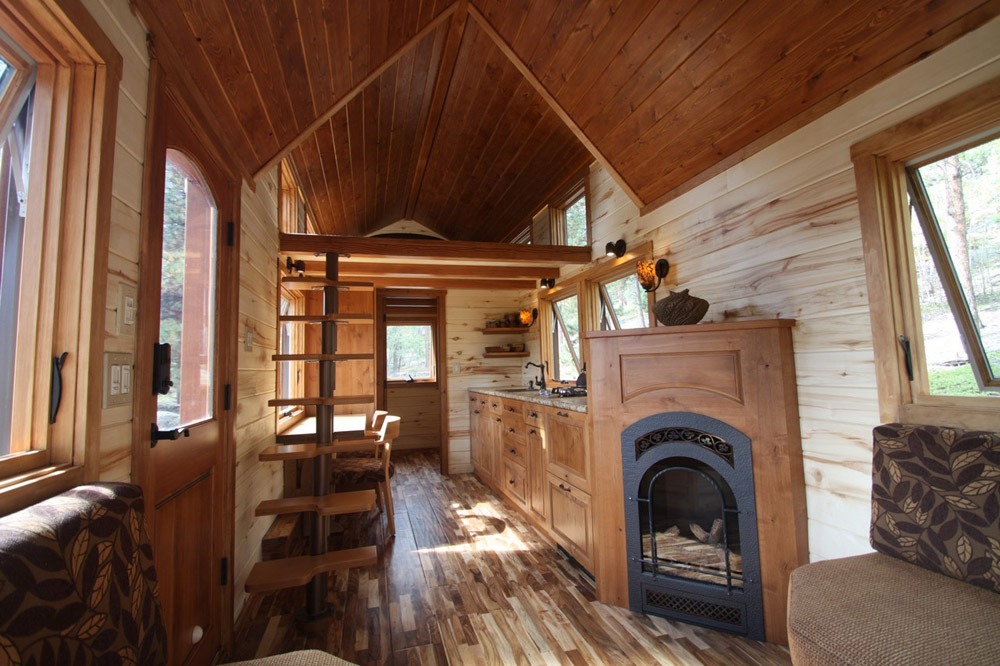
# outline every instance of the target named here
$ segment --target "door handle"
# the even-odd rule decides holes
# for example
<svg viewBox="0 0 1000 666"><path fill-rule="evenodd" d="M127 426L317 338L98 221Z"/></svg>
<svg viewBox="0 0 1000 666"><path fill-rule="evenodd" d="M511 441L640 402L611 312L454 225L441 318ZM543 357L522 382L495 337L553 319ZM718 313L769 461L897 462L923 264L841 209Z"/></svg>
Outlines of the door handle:
<svg viewBox="0 0 1000 666"><path fill-rule="evenodd" d="M169 440L173 441L183 437L190 437L190 430L186 428L180 428L169 430L160 430L155 422L151 426L151 433L150 448L155 447L158 442L162 440Z"/></svg>

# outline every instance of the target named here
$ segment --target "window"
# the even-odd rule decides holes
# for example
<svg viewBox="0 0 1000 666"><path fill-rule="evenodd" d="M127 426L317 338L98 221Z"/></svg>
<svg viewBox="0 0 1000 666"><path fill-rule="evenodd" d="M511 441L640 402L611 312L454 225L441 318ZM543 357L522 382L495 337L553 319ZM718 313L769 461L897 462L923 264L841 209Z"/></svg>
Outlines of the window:
<svg viewBox="0 0 1000 666"><path fill-rule="evenodd" d="M931 395L985 395L1000 389L997 373L1000 368L1000 236L1000 139L995 139L927 163L906 168L912 213L910 227L919 310L922 357Z"/></svg>
<svg viewBox="0 0 1000 666"><path fill-rule="evenodd" d="M589 244L588 239L587 206L585 196L581 195L563 210L564 223L564 232L565 244L571 246L586 246Z"/></svg>
<svg viewBox="0 0 1000 666"><path fill-rule="evenodd" d="M305 353L304 326L292 320L284 320L285 317L295 317L304 315L304 297L301 292L295 292L281 288L280 304L278 353L284 355ZM286 399L304 396L304 361L282 361L277 364L278 378L277 397ZM287 406L280 410L278 416L280 421L296 415L302 411L302 406Z"/></svg>
<svg viewBox="0 0 1000 666"><path fill-rule="evenodd" d="M649 327L649 299L647 294L642 288L634 271L631 267L625 276L612 277L597 283L600 312L599 321L601 330L617 330Z"/></svg>
<svg viewBox="0 0 1000 666"><path fill-rule="evenodd" d="M574 379L579 375L583 365L582 360L580 340L580 323L579 300L577 294L570 294L552 302L552 346L557 361L552 369L553 377L557 380L569 380Z"/></svg>
<svg viewBox="0 0 1000 666"><path fill-rule="evenodd" d="M1000 88L995 80L853 146L852 152L858 189L875 350L881 418L886 421L937 423L976 428L997 428L1000 352L1000 298L1000 222L997 215L1000 188Z"/></svg>
<svg viewBox="0 0 1000 666"><path fill-rule="evenodd" d="M3 207L0 211L0 311L3 315L0 319L0 456L23 450L27 443L25 438L17 438L12 443L15 374L17 353L17 330L19 299L22 291L21 272L27 210L27 192L31 176L28 158L30 153L33 98L33 90L16 111L13 121L4 125L0 147L0 201ZM14 70L7 62L0 59L0 85L5 93L15 94L9 89ZM37 282L29 283L27 274L23 291L29 296L37 292Z"/></svg>
<svg viewBox="0 0 1000 666"><path fill-rule="evenodd" d="M0 3L0 22L14 38L0 34L0 268L0 514L97 476L97 458L86 455L98 446L101 409L107 255L115 115L103 110L116 108L122 58L93 22L77 26L68 16L87 15L76 0L55 3L18 3L16 12Z"/></svg>
<svg viewBox="0 0 1000 666"><path fill-rule="evenodd" d="M436 364L434 344L434 332L432 324L388 324L386 328L386 375L388 381L407 382L436 382Z"/></svg>

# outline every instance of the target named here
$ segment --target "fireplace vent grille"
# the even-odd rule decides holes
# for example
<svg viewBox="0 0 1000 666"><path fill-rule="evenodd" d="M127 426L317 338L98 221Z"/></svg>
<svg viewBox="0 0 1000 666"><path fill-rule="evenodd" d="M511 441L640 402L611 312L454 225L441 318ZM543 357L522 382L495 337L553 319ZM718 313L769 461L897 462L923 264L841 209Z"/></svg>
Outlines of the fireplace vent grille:
<svg viewBox="0 0 1000 666"><path fill-rule="evenodd" d="M664 592L646 589L646 605L655 607L669 613L704 619L737 627L743 627L743 608L717 604L707 601L672 595Z"/></svg>

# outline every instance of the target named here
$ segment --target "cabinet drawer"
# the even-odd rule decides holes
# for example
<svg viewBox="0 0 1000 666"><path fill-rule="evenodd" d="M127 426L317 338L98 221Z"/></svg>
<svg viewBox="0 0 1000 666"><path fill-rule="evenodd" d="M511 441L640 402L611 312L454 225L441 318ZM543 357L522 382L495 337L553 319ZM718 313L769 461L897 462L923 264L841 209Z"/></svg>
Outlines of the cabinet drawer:
<svg viewBox="0 0 1000 666"><path fill-rule="evenodd" d="M501 398L494 396L484 396L487 403L487 407L490 413L500 416L503 412L503 402Z"/></svg>
<svg viewBox="0 0 1000 666"><path fill-rule="evenodd" d="M528 450L526 442L508 438L505 437L503 441L503 454L505 457L515 461L522 465L527 465Z"/></svg>
<svg viewBox="0 0 1000 666"><path fill-rule="evenodd" d="M525 506L526 490L526 474L524 466L507 458L503 459L503 490L508 496L521 506Z"/></svg>
<svg viewBox="0 0 1000 666"><path fill-rule="evenodd" d="M502 412L504 416L516 417L518 420L522 420L523 403L520 401L502 400Z"/></svg>
<svg viewBox="0 0 1000 666"><path fill-rule="evenodd" d="M590 492L590 458L585 415L567 410L553 409L547 412L546 429L548 445L548 472L584 491Z"/></svg>
<svg viewBox="0 0 1000 666"><path fill-rule="evenodd" d="M525 402L522 407L523 411L523 419L525 423L530 426L542 427L544 412L542 407L536 404Z"/></svg>
<svg viewBox="0 0 1000 666"><path fill-rule="evenodd" d="M513 440L523 444L525 441L527 427L518 415L514 417L507 415L501 416L502 422L502 434L504 441Z"/></svg>

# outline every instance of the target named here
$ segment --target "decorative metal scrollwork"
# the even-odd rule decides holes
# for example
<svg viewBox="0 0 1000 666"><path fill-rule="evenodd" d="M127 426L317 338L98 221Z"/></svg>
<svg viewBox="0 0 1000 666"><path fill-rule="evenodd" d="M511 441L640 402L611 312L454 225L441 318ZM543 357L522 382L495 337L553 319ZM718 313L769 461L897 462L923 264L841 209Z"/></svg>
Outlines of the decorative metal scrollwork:
<svg viewBox="0 0 1000 666"><path fill-rule="evenodd" d="M644 453L656 446L667 443L689 443L698 445L714 453L727 462L730 466L734 465L732 445L720 437L693 428L665 428L647 433L647 434L635 440L635 453L636 461Z"/></svg>

